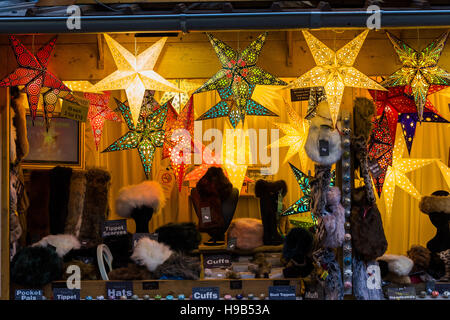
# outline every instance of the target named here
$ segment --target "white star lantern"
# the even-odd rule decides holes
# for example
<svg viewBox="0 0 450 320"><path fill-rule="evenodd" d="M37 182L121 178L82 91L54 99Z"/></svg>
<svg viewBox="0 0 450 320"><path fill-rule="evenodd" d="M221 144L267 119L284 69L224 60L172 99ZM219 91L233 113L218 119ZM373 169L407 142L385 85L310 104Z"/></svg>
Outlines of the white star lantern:
<svg viewBox="0 0 450 320"><path fill-rule="evenodd" d="M131 53L105 33L104 35L107 43L116 64L117 70L94 85L92 89L93 92L125 89L133 120L136 125L138 119L145 91L146 90L180 92L184 92L158 74L153 69L164 45L168 37L162 38L154 44L136 56Z"/></svg>

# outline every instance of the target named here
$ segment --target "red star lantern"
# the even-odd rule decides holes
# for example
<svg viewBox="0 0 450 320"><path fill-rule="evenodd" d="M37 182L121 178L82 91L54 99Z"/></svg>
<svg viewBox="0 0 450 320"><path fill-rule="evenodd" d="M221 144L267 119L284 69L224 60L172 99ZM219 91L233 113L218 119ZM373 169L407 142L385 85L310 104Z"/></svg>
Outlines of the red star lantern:
<svg viewBox="0 0 450 320"><path fill-rule="evenodd" d="M57 37L53 37L50 41L38 50L36 56L31 53L18 39L13 36L9 36L10 44L14 52L19 67L6 77L0 81L0 87L21 86L25 86L25 91L27 95L29 104L30 111L33 120L35 119L38 107L39 99L41 93L41 89L45 87L52 89L57 89L61 91L72 91L62 83L63 82L50 72L47 69L48 62L55 44Z"/></svg>
<svg viewBox="0 0 450 320"><path fill-rule="evenodd" d="M168 119L166 123L165 136L165 142L163 148L163 159L169 157L170 157L170 161L177 183L179 192L181 191L182 183L184 179L187 167L190 165L191 161L192 147L193 149L194 120L193 97L191 97L187 103L178 114L170 104L171 110L168 115Z"/></svg>
<svg viewBox="0 0 450 320"><path fill-rule="evenodd" d="M89 93L84 93L84 97L89 101L89 105L88 118L90 122L97 151L98 151L98 148L102 134L104 124L106 120L114 121L118 122L122 122L122 121L118 114L109 108L108 105L110 98L110 92L108 91L103 94Z"/></svg>
<svg viewBox="0 0 450 320"><path fill-rule="evenodd" d="M412 90L410 86L399 86L397 87L391 87L386 91L369 90L369 91L377 107L377 115L380 116L385 112L390 133L392 144L392 146L395 142L397 123L401 123L409 154L410 153L413 141L417 121L412 121L417 118L413 114L417 113L416 105L412 94ZM444 119L430 101L427 98L423 112L427 116L421 121L426 122L441 122L445 123L449 121ZM432 85L428 91L428 95L435 93L447 87L443 85Z"/></svg>

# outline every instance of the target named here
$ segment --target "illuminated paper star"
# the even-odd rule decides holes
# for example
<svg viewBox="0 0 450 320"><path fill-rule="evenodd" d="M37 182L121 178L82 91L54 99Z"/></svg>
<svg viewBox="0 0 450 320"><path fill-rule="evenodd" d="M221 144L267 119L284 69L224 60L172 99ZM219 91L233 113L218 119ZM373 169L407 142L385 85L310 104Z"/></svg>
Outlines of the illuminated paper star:
<svg viewBox="0 0 450 320"><path fill-rule="evenodd" d="M194 116L193 101L192 96L187 103L176 117L176 119L166 123L165 136L165 140L163 148L163 159L169 157L170 157L170 161L178 186L178 190L181 191L182 184L187 168L190 164L193 145L194 127Z"/></svg>
<svg viewBox="0 0 450 320"><path fill-rule="evenodd" d="M346 87L351 87L381 90L387 90L379 84L353 67L356 58L360 50L369 31L367 29L339 50L335 52L329 48L307 31L302 31L308 45L315 61L316 66L291 83L287 88L324 87L330 110L333 125L335 125L337 120L345 86Z"/></svg>
<svg viewBox="0 0 450 320"><path fill-rule="evenodd" d="M120 118L117 113L110 109L108 106L110 98L110 92L108 91L103 94L89 93L85 91L84 96L89 102L89 110L87 116L90 122L97 151L102 134L104 124L106 120L114 121L119 122L123 122Z"/></svg>
<svg viewBox="0 0 450 320"><path fill-rule="evenodd" d="M56 89L60 91L70 91L70 89L65 86L57 77L47 70L48 63L56 41L57 36L54 37L37 51L36 56L31 53L15 36L9 36L10 44L14 51L17 62L19 66L11 73L0 82L0 87L25 86L25 90L28 99L30 111L33 121L35 120L42 88Z"/></svg>
<svg viewBox="0 0 450 320"><path fill-rule="evenodd" d="M450 188L450 168L444 164L441 160L436 160L436 163L441 171L442 174L449 188Z"/></svg>
<svg viewBox="0 0 450 320"><path fill-rule="evenodd" d="M283 123L274 123L278 128L282 130L285 135L280 139L273 143L278 145L279 147L283 147L288 146L289 148L288 152L284 160L283 164L286 164L287 161L295 155L299 154L302 169L306 169L307 157L306 152L303 151L305 145L309 127L309 124L307 120L301 118L289 104L285 102L285 106L288 116L289 124ZM266 148L270 148L273 144L271 144Z"/></svg>
<svg viewBox="0 0 450 320"><path fill-rule="evenodd" d="M148 89L159 91L163 91L184 92L158 74L153 69L164 45L167 39L167 36L161 39L143 52L136 56L132 54L108 35L104 34L107 44L110 49L118 70L108 76L94 85L92 89L95 92L107 90L116 90L125 89L133 122L137 123L141 106L142 105L145 92Z"/></svg>
<svg viewBox="0 0 450 320"><path fill-rule="evenodd" d="M281 214L283 216L288 216L298 214L302 214L310 211L311 205L311 193L310 180L313 178L304 173L293 165L294 164L289 163L292 171L293 172L303 194L301 198L294 203ZM309 216L291 217L290 221L293 225L298 226L305 228L309 228L309 227L317 224L315 217L311 213ZM335 171L333 169L331 179L330 186L335 186Z"/></svg>
<svg viewBox="0 0 450 320"><path fill-rule="evenodd" d="M41 94L42 100L40 97L38 105L42 104L43 114L45 124L47 132L49 129L52 116L58 102L58 99L63 99L75 103L77 103L75 96L71 92L67 91L62 91L57 89L41 88Z"/></svg>
<svg viewBox="0 0 450 320"><path fill-rule="evenodd" d="M192 80L187 80L180 79L176 80L168 80L185 92L165 92L159 101L161 105L165 103L170 100L172 105L177 112L180 112L181 108L187 104L190 98L192 93L199 87L199 83Z"/></svg>
<svg viewBox="0 0 450 320"><path fill-rule="evenodd" d="M153 158L157 147L162 147L164 142L165 133L163 127L167 117L168 109L167 104L155 109L156 102L153 97L151 91L147 91L144 97L144 102L141 109L137 125L132 121L130 107L116 99L117 103L129 130L126 134L117 140L102 152L108 152L132 149L138 149L139 154L147 179L149 178L151 170Z"/></svg>
<svg viewBox="0 0 450 320"><path fill-rule="evenodd" d="M222 100L196 120L214 119L220 117L228 117L234 129L241 120L243 123L246 115L263 116L278 116L257 102L251 99L256 85L285 85L286 83L257 66L256 63L265 41L267 33L262 34L246 48L240 53L233 49L225 43L208 33L209 39L223 67L210 79L193 93L198 93L213 90L217 90Z"/></svg>
<svg viewBox="0 0 450 320"><path fill-rule="evenodd" d="M437 66L440 57L449 33L448 30L432 42L419 53L415 50L389 32L386 33L391 42L403 65L402 67L391 75L382 83L385 87L400 86L408 85L412 88L412 92L420 121L422 121L424 109L429 89L431 85L450 85L450 74L443 69Z"/></svg>
<svg viewBox="0 0 450 320"><path fill-rule="evenodd" d="M395 186L399 187L420 201L421 196L420 194L408 178L407 179L406 173L413 171L429 164L435 161L435 159L404 159L403 156L405 149L405 142L401 139L397 139L394 148L392 165L388 167L383 188L383 192L386 208L386 215L389 220L390 218L395 192Z"/></svg>
<svg viewBox="0 0 450 320"><path fill-rule="evenodd" d="M395 142L397 123L401 123L403 133L408 150L409 155L410 154L416 129L416 124L419 120L417 115L415 102L413 98L409 93L411 92L411 87L406 86L388 87L388 91L380 92L381 91L368 90L374 100L377 108L377 114L380 115L384 112L386 115L390 131L392 142L393 144ZM424 110L424 115L423 122L434 122L447 123L448 121L441 116L438 111L427 98ZM439 91L445 88L445 86L435 85L431 85L428 94L430 95Z"/></svg>

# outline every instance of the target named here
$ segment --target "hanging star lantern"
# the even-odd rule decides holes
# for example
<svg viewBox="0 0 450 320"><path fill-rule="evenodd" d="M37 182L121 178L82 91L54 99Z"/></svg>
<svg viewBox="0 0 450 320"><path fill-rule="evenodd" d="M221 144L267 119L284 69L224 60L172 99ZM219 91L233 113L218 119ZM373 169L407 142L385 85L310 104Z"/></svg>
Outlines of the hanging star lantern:
<svg viewBox="0 0 450 320"><path fill-rule="evenodd" d="M367 29L339 50L335 52L329 48L307 31L302 31L308 45L315 61L316 66L291 83L287 88L291 88L324 87L331 114L333 125L336 124L345 87L351 87L381 90L387 90L379 84L353 67L356 58L360 50L369 31Z"/></svg>
<svg viewBox="0 0 450 320"><path fill-rule="evenodd" d="M306 152L303 151L305 145L309 127L309 124L307 120L301 118L289 104L285 102L285 106L288 116L289 124L283 123L275 123L273 124L282 130L285 135L280 139L273 143L278 145L280 147L289 147L288 152L284 160L283 164L286 164L287 161L295 155L299 154L302 169L306 169L307 157ZM270 148L274 144L270 144L267 148Z"/></svg>
<svg viewBox="0 0 450 320"><path fill-rule="evenodd" d="M250 148L246 148L246 133L247 129L236 129L238 130L227 131L226 136L223 142L222 151L223 160L222 158L223 167L227 173L229 179L235 188L241 189L244 181L248 166L248 162L247 159L251 159L251 152Z"/></svg>
<svg viewBox="0 0 450 320"><path fill-rule="evenodd" d="M103 127L106 120L114 121L118 122L122 122L118 114L109 108L108 105L110 98L110 92L108 91L103 94L99 94L86 92L83 94L85 99L89 100L89 108L87 116L90 122L95 144L97 151L103 131Z"/></svg>
<svg viewBox="0 0 450 320"><path fill-rule="evenodd" d="M44 88L40 91L45 93L42 94L42 105L43 103L44 118L47 131L50 126L50 122L54 111L58 102L58 99L61 99L75 103L77 102L75 96L71 92L67 91L62 91L58 89L52 89Z"/></svg>
<svg viewBox="0 0 450 320"><path fill-rule="evenodd" d="M420 52L415 50L389 32L386 33L401 61L403 66L381 83L384 87L403 86L407 85L411 87L411 91L414 99L419 120L422 121L428 93L431 85L450 85L450 74L443 69L437 66L440 57L448 35L448 30L436 39Z"/></svg>
<svg viewBox="0 0 450 320"><path fill-rule="evenodd" d="M167 121L165 132L165 140L163 148L163 159L169 157L170 157L170 161L178 186L178 190L181 191L182 183L185 176L187 167L190 165L191 161L192 148L193 148L194 125L193 124L194 118L193 99L191 97L175 119L171 121Z"/></svg>
<svg viewBox="0 0 450 320"><path fill-rule="evenodd" d="M14 51L17 62L19 66L11 73L0 82L0 87L25 86L25 90L28 99L30 111L33 120L33 122L36 116L42 88L56 89L60 91L70 91L70 89L65 86L57 77L47 70L48 63L56 41L57 37L54 37L37 51L36 56L31 53L15 36L9 36L10 44Z"/></svg>
<svg viewBox="0 0 450 320"><path fill-rule="evenodd" d="M441 171L442 174L449 188L450 188L450 168L444 164L441 160L436 160L436 163Z"/></svg>
<svg viewBox="0 0 450 320"><path fill-rule="evenodd" d="M402 139L397 139L394 148L392 165L388 167L383 188L383 192L386 208L386 215L389 221L390 218L393 202L394 201L395 187L399 187L417 199L420 200L421 195L407 177L406 173L413 171L429 164L435 161L435 159L404 159L403 156L405 149L405 144Z"/></svg>
<svg viewBox="0 0 450 320"><path fill-rule="evenodd" d="M177 79L179 80L168 80L185 92L165 92L161 98L159 102L161 105L171 100L172 107L178 112L180 112L181 108L187 104L191 96L191 93L197 89L200 83L197 83L192 80L183 80Z"/></svg>
<svg viewBox="0 0 450 320"><path fill-rule="evenodd" d="M132 54L108 35L104 34L107 43L116 64L117 70L102 80L95 84L92 90L95 92L109 90L116 90L125 89L131 114L131 118L134 123L137 123L141 106L143 102L144 95L146 90L184 92L158 74L153 69L164 45L167 39L167 36L161 39L143 52L136 56Z"/></svg>
<svg viewBox="0 0 450 320"><path fill-rule="evenodd" d="M394 140L391 139L390 129L389 128L387 114L383 113L380 118L374 120L373 128L368 145L368 150L369 160L375 164L376 164L377 170L373 169L370 172L379 197L380 197L385 180L387 169L388 171L388 166L392 165Z"/></svg>
<svg viewBox="0 0 450 320"><path fill-rule="evenodd" d="M258 58L266 39L267 33L262 34L246 48L240 53L210 34L208 34L209 39L223 67L210 79L194 92L195 93L217 90L221 99L222 100L198 118L197 120L201 120L212 119L222 117L228 117L233 128L236 128L239 122L244 121L246 115L261 116L278 116L257 102L251 99L256 85L285 85L287 84L256 65Z"/></svg>
<svg viewBox="0 0 450 320"><path fill-rule="evenodd" d="M117 140L102 152L109 152L133 149L137 149L147 178L149 180L154 154L157 147L163 146L165 136L163 127L167 117L168 109L167 104L155 109L155 104L157 104L154 99L151 92L147 90L136 126L132 120L130 107L116 99L116 101L129 130L126 134Z"/></svg>
<svg viewBox="0 0 450 320"><path fill-rule="evenodd" d="M395 140L397 127L397 123L401 123L403 133L409 154L410 154L414 138L417 120L419 122L414 99L410 96L411 88L407 86L388 87L388 91L381 92L379 91L369 90L370 93L377 107L377 114L380 115L384 112L386 114L392 141L394 144ZM441 116L438 111L428 99L427 99L425 104L423 122L448 123L448 121ZM439 91L445 88L445 86L437 85L431 85L428 94L430 95Z"/></svg>
<svg viewBox="0 0 450 320"><path fill-rule="evenodd" d="M280 214L283 216L289 216L297 214L302 214L311 211L311 192L310 181L312 177L304 173L293 165L294 164L289 163L290 167L293 172L302 192L303 192L303 196L282 213ZM311 212L311 215L307 216L291 217L290 220L291 224L302 227L306 229L317 224L316 219ZM335 170L332 170L331 176L330 187L335 186Z"/></svg>

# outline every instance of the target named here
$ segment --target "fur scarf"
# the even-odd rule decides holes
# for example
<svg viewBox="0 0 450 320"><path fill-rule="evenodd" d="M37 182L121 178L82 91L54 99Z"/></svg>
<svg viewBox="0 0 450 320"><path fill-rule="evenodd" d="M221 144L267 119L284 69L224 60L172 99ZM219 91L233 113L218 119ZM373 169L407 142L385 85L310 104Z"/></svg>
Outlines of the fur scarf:
<svg viewBox="0 0 450 320"><path fill-rule="evenodd" d="M325 226L326 232L326 236L323 243L324 248L336 248L342 246L344 239L345 231L344 227L345 221L345 210L341 204L341 193L339 187L333 187L328 190L327 196L327 204L325 212L327 213L322 216L322 220Z"/></svg>
<svg viewBox="0 0 450 320"><path fill-rule="evenodd" d="M75 236L66 234L59 234L57 235L50 235L45 237L38 242L37 242L32 245L33 247L37 246L42 247L52 246L56 248L56 252L60 258L64 257L67 253L73 249L81 249L81 244Z"/></svg>
<svg viewBox="0 0 450 320"><path fill-rule="evenodd" d="M316 110L317 114L311 121L305 146L305 150L309 158L315 162L324 165L331 165L337 162L342 157L341 137L339 131L333 127L329 107L327 102L323 100L318 106ZM320 155L319 144L319 140L325 140L328 144L328 155L324 156Z"/></svg>
<svg viewBox="0 0 450 320"><path fill-rule="evenodd" d="M111 178L110 173L102 169L96 168L88 170L86 174L86 187L85 198L79 237L80 241L86 241L89 246L96 246L102 242L101 231L101 227L107 216L109 211L108 200L108 196Z"/></svg>
<svg viewBox="0 0 450 320"><path fill-rule="evenodd" d="M50 170L50 191L49 208L50 230L50 234L60 234L64 233L65 225L68 212L68 206L70 190L70 184L72 172L72 168L56 166L56 167Z"/></svg>
<svg viewBox="0 0 450 320"><path fill-rule="evenodd" d="M422 197L419 206L420 209L423 213L428 214L432 213L437 212L448 214L450 214L450 196L443 196L429 195L431 196L426 196Z"/></svg>
<svg viewBox="0 0 450 320"><path fill-rule="evenodd" d="M145 181L139 184L127 186L121 189L115 202L117 214L122 217L129 218L133 210L133 209L145 206L152 208L156 212L165 206L166 200L164 192L160 184L155 181Z"/></svg>
<svg viewBox="0 0 450 320"><path fill-rule="evenodd" d="M137 264L141 266L145 266L149 271L153 272L171 256L173 252L168 246L164 244L148 238L144 237L139 240L134 249L131 259Z"/></svg>
<svg viewBox="0 0 450 320"><path fill-rule="evenodd" d="M84 206L86 187L86 171L74 171L72 174L70 184L70 192L68 204L68 213L65 226L64 233L73 235L79 237L82 220Z"/></svg>
<svg viewBox="0 0 450 320"><path fill-rule="evenodd" d="M10 154L10 163L18 163L28 155L29 150L29 146L27 134L26 115L26 111L28 108L28 102L27 97L25 93L20 93L17 88L11 88L11 106L12 110L11 115L12 124L11 127L11 131L15 136L14 141L11 145L13 150ZM9 138L12 139L13 137Z"/></svg>
<svg viewBox="0 0 450 320"><path fill-rule="evenodd" d="M328 275L324 281L319 281L323 288L325 300L343 300L344 292L340 266L336 259L335 255L333 251L329 249L321 249L314 252L313 255L316 264L324 267L328 273Z"/></svg>

